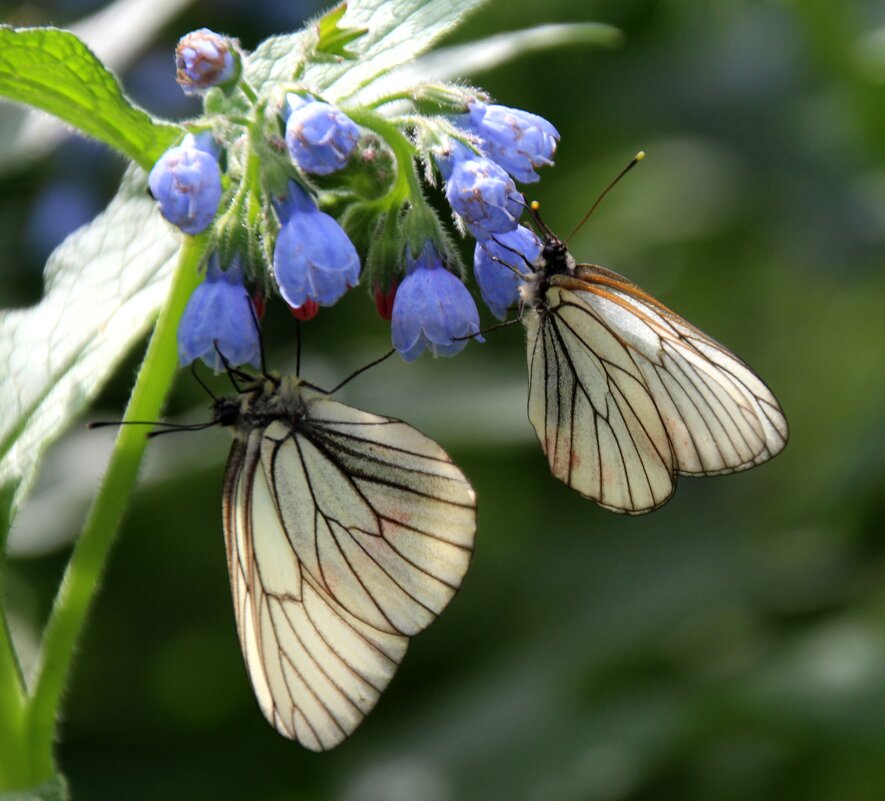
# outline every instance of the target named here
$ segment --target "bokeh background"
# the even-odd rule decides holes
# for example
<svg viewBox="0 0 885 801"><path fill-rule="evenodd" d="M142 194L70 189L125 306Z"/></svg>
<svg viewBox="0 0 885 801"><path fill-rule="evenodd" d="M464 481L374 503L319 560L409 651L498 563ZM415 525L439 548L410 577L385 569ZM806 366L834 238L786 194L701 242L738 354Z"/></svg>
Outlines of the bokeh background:
<svg viewBox="0 0 885 801"><path fill-rule="evenodd" d="M157 440L114 552L67 696L58 754L77 799L181 798L367 801L639 801L643 799L885 799L885 422L882 414L885 269L885 6L829 0L705 3L670 0L493 0L447 41L455 44L530 25L595 20L619 26L625 37L619 49L565 48L533 54L472 79L506 104L529 109L552 120L563 135L557 163L532 190L553 229L568 233L608 180L641 148L649 155L572 241L575 254L624 273L744 357L774 388L791 421L791 444L774 462L734 477L682 481L673 501L648 517L625 518L603 511L552 479L525 416L525 369L522 331L508 328L451 360L390 361L347 387L342 399L374 411L402 416L444 444L475 484L480 506L476 556L461 591L437 623L417 638L394 681L364 725L336 751L316 756L279 737L261 717L245 675L233 624L221 534L220 491L228 435L212 431ZM68 138L33 164L5 165L0 184L0 300L9 307L38 301L44 258L67 231L95 215L112 194L124 164L98 146ZM27 662L111 440L78 426L54 449L31 502L16 523L1 590ZM291 30L319 7L308 0L225 0L188 7L165 24L123 77L129 93L155 114L181 118L196 111L175 85L171 51L180 34L204 25L238 35L247 48L274 32ZM305 375L326 386L388 348L389 330L360 289L305 327ZM99 8L88 0L34 0L3 8L5 22L66 25ZM270 364L293 368L294 324L282 306L270 306L266 326ZM90 417L118 417L140 358L137 352L119 370ZM170 420L205 419L206 398L184 374L169 405Z"/></svg>

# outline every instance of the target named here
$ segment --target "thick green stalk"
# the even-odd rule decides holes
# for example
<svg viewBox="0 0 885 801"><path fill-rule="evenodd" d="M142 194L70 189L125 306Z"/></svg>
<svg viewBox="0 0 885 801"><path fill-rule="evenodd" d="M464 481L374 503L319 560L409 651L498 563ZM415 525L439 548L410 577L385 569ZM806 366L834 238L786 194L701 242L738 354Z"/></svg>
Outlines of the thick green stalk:
<svg viewBox="0 0 885 801"><path fill-rule="evenodd" d="M25 756L24 723L25 702L23 685L5 614L0 621L0 741L3 745L0 760L0 788L16 786L26 777L21 775L23 766L27 761Z"/></svg>
<svg viewBox="0 0 885 801"><path fill-rule="evenodd" d="M53 775L52 747L59 704L70 671L73 655L129 498L134 488L147 441L144 428L122 425L102 484L89 512L84 528L70 559L43 637L41 657L31 700L26 712L29 735L29 753L34 784L50 780ZM205 242L202 238L186 238L170 291L160 315L126 410L125 420L158 420L178 366L176 336L178 323L187 301L199 281L198 265Z"/></svg>

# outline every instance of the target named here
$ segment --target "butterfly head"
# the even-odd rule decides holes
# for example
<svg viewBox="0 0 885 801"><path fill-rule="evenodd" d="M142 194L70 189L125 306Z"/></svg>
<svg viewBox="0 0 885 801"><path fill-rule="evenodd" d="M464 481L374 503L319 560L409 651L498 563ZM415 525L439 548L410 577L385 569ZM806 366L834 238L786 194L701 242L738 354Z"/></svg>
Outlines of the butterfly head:
<svg viewBox="0 0 885 801"><path fill-rule="evenodd" d="M546 239L539 258L541 272L545 278L555 275L570 274L574 273L575 262L563 241L552 236Z"/></svg>
<svg viewBox="0 0 885 801"><path fill-rule="evenodd" d="M239 398L229 397L218 397L213 404L213 421L218 425L222 427L227 427L235 425L241 417L242 411L242 402Z"/></svg>

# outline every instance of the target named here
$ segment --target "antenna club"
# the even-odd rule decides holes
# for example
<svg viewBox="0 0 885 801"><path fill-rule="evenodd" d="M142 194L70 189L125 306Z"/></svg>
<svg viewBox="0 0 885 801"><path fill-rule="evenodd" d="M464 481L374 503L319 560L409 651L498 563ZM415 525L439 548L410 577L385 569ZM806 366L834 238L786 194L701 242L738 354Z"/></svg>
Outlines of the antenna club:
<svg viewBox="0 0 885 801"><path fill-rule="evenodd" d="M633 160L636 162L642 161L646 156L646 155L645 151L641 150L635 155L635 156Z"/></svg>
<svg viewBox="0 0 885 801"><path fill-rule="evenodd" d="M535 212L539 211L540 207L540 202L536 200L532 200L530 204L530 209Z"/></svg>

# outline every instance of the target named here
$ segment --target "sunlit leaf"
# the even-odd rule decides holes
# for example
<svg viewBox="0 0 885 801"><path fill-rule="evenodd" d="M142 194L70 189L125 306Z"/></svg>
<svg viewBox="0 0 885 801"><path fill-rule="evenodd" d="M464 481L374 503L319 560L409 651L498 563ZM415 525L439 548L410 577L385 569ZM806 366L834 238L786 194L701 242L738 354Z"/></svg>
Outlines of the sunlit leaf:
<svg viewBox="0 0 885 801"><path fill-rule="evenodd" d="M46 267L44 300L32 308L3 311L0 317L0 394L0 485L18 484L13 501L13 515L33 477L44 449L94 397L125 353L145 334L166 293L179 240L157 211L153 200L146 194L144 173L132 167L125 177L118 195L99 217L70 236L51 256Z"/></svg>
<svg viewBox="0 0 885 801"><path fill-rule="evenodd" d="M67 31L51 28L16 29L0 26L0 96L41 109L72 125L84 134L98 139L148 169L181 133L179 126L153 120L147 113L133 105L124 95L116 78L77 36Z"/></svg>
<svg viewBox="0 0 885 801"><path fill-rule="evenodd" d="M488 0L363 0L350 3L341 23L347 27L368 29L368 33L353 43L351 50L362 59L356 67L350 61L337 64L309 64L300 79L331 100L339 101L390 70L407 62L429 49L438 39L455 28L467 14L484 4ZM259 91L269 88L271 84L291 81L302 60L305 48L313 31L309 28L296 34L270 38L260 45L249 60L246 76Z"/></svg>

